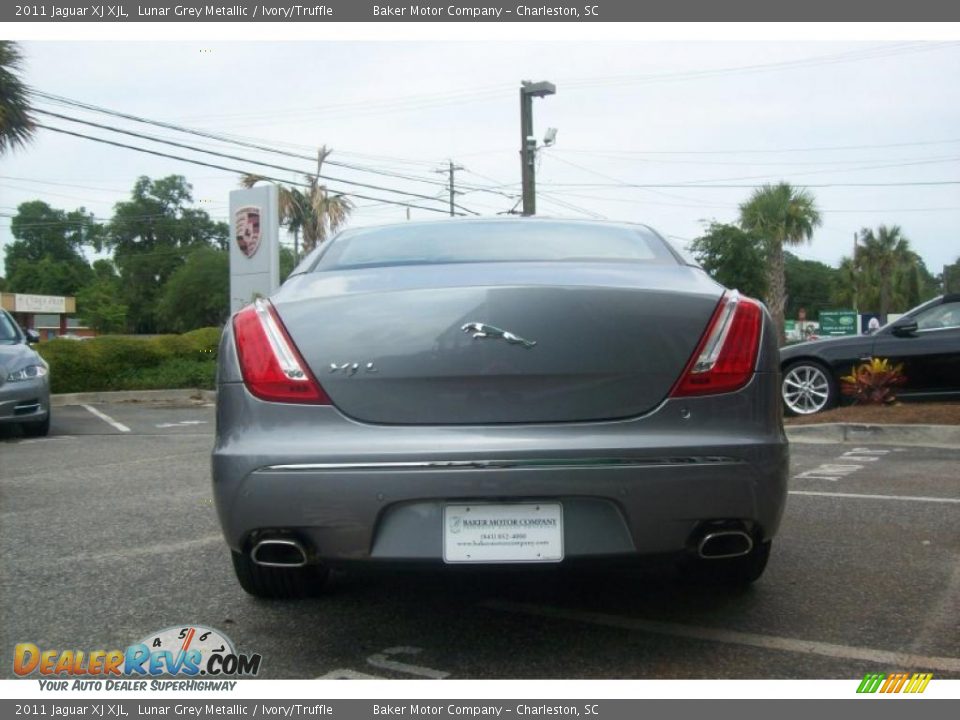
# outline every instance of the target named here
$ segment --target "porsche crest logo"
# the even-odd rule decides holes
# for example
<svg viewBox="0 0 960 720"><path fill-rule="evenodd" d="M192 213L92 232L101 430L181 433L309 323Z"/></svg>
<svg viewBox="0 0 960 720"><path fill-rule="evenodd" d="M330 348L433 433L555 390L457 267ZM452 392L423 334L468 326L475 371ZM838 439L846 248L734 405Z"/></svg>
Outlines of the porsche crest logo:
<svg viewBox="0 0 960 720"><path fill-rule="evenodd" d="M249 206L240 208L235 212L235 238L240 251L248 258L252 258L260 247L262 237L261 230L261 208Z"/></svg>

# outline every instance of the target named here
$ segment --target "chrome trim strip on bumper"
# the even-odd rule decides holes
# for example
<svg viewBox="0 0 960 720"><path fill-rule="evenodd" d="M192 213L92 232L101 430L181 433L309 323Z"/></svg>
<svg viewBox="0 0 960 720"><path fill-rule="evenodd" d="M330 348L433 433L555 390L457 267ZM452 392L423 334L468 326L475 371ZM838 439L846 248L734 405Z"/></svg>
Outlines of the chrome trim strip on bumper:
<svg viewBox="0 0 960 720"><path fill-rule="evenodd" d="M728 456L678 456L655 458L598 458L572 459L558 458L470 460L450 460L391 462L327 463L308 463L273 465L260 468L256 472L296 472L362 470L407 470L412 469L433 470L484 469L609 467L688 467L694 465L717 465L738 464L742 462Z"/></svg>

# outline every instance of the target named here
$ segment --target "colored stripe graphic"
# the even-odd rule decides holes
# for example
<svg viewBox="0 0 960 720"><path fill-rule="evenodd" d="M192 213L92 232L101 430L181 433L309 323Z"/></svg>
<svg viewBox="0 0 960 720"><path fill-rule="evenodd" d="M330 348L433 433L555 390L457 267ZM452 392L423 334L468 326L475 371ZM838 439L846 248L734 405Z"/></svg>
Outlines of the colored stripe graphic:
<svg viewBox="0 0 960 720"><path fill-rule="evenodd" d="M879 673L870 673L866 674L857 689L856 693L883 693L888 694L899 693L922 694L932 678L932 673L911 673L902 672L889 674Z"/></svg>
<svg viewBox="0 0 960 720"><path fill-rule="evenodd" d="M932 673L915 673L904 692L909 693L922 693L932 678Z"/></svg>
<svg viewBox="0 0 960 720"><path fill-rule="evenodd" d="M863 680L857 690L857 693L875 693L886 676L882 673L869 673L864 676Z"/></svg>

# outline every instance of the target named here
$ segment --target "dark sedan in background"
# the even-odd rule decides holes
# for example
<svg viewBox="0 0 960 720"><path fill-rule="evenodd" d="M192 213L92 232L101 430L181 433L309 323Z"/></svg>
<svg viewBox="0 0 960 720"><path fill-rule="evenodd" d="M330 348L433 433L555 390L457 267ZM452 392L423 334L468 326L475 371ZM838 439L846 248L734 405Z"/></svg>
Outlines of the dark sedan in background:
<svg viewBox="0 0 960 720"><path fill-rule="evenodd" d="M832 408L840 402L840 378L851 374L854 367L873 358L886 359L895 364L902 364L905 383L896 390L897 398L903 400L938 400L960 399L960 294L950 294L930 300L869 335L826 339L789 346L781 349L782 386L781 393L786 412L796 415L808 415Z"/></svg>
<svg viewBox="0 0 960 720"><path fill-rule="evenodd" d="M413 562L455 565L585 562L652 555L678 556L693 575L749 584L763 572L785 503L788 455L779 400L778 350L769 314L760 303L727 290L678 256L663 238L645 226L531 219L419 222L343 232L309 256L269 300L259 300L235 314L221 339L213 478L214 499L239 582L257 597L286 597L318 589L332 564Z"/></svg>

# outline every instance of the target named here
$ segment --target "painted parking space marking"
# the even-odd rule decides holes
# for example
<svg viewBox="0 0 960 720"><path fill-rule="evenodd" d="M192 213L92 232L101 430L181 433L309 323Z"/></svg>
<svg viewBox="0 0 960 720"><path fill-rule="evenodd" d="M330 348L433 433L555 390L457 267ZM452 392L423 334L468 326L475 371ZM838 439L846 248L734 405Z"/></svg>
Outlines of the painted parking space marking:
<svg viewBox="0 0 960 720"><path fill-rule="evenodd" d="M158 555L173 555L178 552L184 552L222 544L224 540L221 534L213 534L173 543L168 542L96 553L84 553L57 558L57 564L73 565L79 563L113 563L127 559L148 557Z"/></svg>
<svg viewBox="0 0 960 720"><path fill-rule="evenodd" d="M701 641L714 642L772 650L876 663L897 667L910 667L948 672L960 672L960 658L931 656L861 647L707 627L686 625L678 623L631 618L590 611L579 611L515 602L494 600L481 603L480 606L493 610L558 620L566 620L624 630L629 630Z"/></svg>
<svg viewBox="0 0 960 720"><path fill-rule="evenodd" d="M810 491L789 491L790 495L831 497L838 498L846 498L876 500L890 500L914 502L922 502L952 504L960 504L960 498L953 498L922 496L909 496L878 494L854 493Z"/></svg>
<svg viewBox="0 0 960 720"><path fill-rule="evenodd" d="M865 465L859 463L869 463L876 462L892 451L888 450L873 450L861 447L852 449L843 453L833 461L821 464L813 469L794 475L793 480L823 480L835 482L863 469Z"/></svg>
<svg viewBox="0 0 960 720"><path fill-rule="evenodd" d="M65 440L71 441L78 439L74 436L70 435L58 435L56 436L52 436L39 438L23 439L16 439L11 442L11 444L20 445L25 445L54 442Z"/></svg>
<svg viewBox="0 0 960 720"><path fill-rule="evenodd" d="M192 426L203 424L207 424L207 420L183 420L185 421L172 422L155 424L155 427L160 428L183 427Z"/></svg>
<svg viewBox="0 0 960 720"><path fill-rule="evenodd" d="M316 678L317 679L335 679L352 680L375 679L389 679L384 676L373 675L345 668L338 668Z"/></svg>
<svg viewBox="0 0 960 720"><path fill-rule="evenodd" d="M398 646L389 648L369 656L366 660L368 664L376 668L428 679L444 679L450 676L450 673L420 665L411 664L391 658L407 655L416 656L422 652L422 648L410 646ZM388 679L388 676L372 674L347 668L338 668L316 678L320 679Z"/></svg>
<svg viewBox="0 0 960 720"><path fill-rule="evenodd" d="M113 427L120 432L128 433L132 431L130 428L123 424L118 422L101 411L89 405L80 405L92 414Z"/></svg>
<svg viewBox="0 0 960 720"><path fill-rule="evenodd" d="M386 649L381 653L374 654L367 658L367 662L374 667L432 679L441 679L449 677L449 673L418 665L411 664L391 659L390 658L397 655L417 655L422 651L419 647L401 646Z"/></svg>

